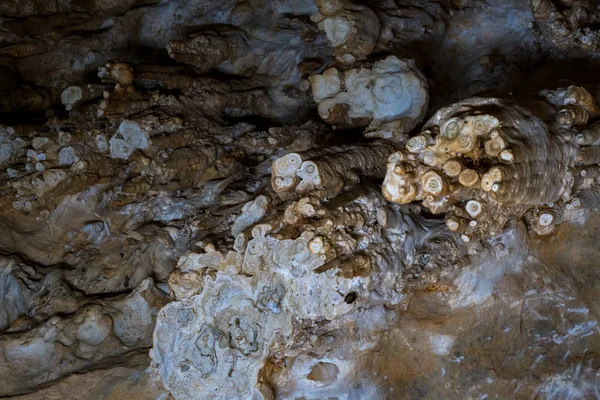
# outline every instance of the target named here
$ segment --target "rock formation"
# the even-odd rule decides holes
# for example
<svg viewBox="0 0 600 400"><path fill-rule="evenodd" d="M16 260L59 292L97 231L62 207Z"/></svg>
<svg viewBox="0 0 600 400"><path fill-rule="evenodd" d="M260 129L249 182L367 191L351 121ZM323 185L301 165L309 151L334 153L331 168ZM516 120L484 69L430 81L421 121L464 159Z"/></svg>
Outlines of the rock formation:
<svg viewBox="0 0 600 400"><path fill-rule="evenodd" d="M305 0L300 1L100 0L4 0L0 10L0 397L24 400L66 398L130 399L252 399L591 398L598 395L598 323L597 208L600 203L600 114L597 79L599 14L597 1L505 1Z"/></svg>
<svg viewBox="0 0 600 400"><path fill-rule="evenodd" d="M597 115L597 108L591 94L581 87L572 87L540 92L546 102L535 102L535 110L527 110L514 103L495 98L472 98L438 111L424 126L423 132L407 141L405 149L389 156L383 192L388 200L401 204L419 200L434 214L444 213L449 229L459 233L465 242L492 235L501 231L509 219L529 213L529 222L533 230L540 234L550 233L553 226L563 220L564 211L572 207L577 195L599 189L596 180L587 178L586 166L596 164L594 140L589 129L577 135L577 127L584 129L591 115ZM535 112L553 115L551 120L545 121Z"/></svg>

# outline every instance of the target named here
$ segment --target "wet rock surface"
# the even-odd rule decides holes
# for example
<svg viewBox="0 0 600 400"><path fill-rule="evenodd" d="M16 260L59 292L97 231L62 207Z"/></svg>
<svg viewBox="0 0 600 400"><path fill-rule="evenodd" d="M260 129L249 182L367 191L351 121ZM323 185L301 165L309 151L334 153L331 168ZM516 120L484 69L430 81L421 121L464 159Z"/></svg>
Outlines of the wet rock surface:
<svg viewBox="0 0 600 400"><path fill-rule="evenodd" d="M600 195L600 135L597 76L600 16L597 1L355 1L63 0L7 0L0 4L0 397L23 399L337 399L508 398L574 399L598 397L598 230Z"/></svg>

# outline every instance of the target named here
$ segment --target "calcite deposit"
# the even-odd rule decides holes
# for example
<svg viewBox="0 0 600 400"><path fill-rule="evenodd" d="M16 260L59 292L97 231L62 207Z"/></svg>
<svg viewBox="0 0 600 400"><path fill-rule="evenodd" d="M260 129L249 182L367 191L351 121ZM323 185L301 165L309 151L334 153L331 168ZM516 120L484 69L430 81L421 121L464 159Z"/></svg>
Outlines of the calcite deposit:
<svg viewBox="0 0 600 400"><path fill-rule="evenodd" d="M451 399L586 399L600 396L599 300L600 110L598 67L600 4L596 1L521 0L487 1L222 0L2 0L0 8L0 399L308 400Z"/></svg>
<svg viewBox="0 0 600 400"><path fill-rule="evenodd" d="M465 242L500 232L509 219L521 214L530 213L528 220L533 230L540 234L549 234L554 226L563 220L564 212L582 205L574 202L581 193L599 188L596 179L588 179L584 167L600 161L593 154L595 147L583 144L582 136L576 134L576 127L585 128L591 115L597 113L593 97L584 88L571 86L567 89L561 89L539 93L548 101L532 103L533 112L514 103L495 98L474 98L465 100L437 112L424 126L425 131L407 140L405 149L391 155L388 160L386 178L383 184L383 193L388 200L402 205L418 200L434 214L444 214L449 229L459 233ZM546 122L537 114L544 111L555 117Z"/></svg>
<svg viewBox="0 0 600 400"><path fill-rule="evenodd" d="M426 79L416 68L412 60L401 60L392 55L372 65L370 69L364 68L347 70L340 78L340 73L335 67L328 69L322 74L309 77L315 102L317 102L319 115L325 121L335 126L350 127L363 127L369 125L368 131L378 131L382 124L387 123L392 126L395 135L391 135L383 129L380 133L371 135L387 138L407 133L423 119L428 105L428 95Z"/></svg>

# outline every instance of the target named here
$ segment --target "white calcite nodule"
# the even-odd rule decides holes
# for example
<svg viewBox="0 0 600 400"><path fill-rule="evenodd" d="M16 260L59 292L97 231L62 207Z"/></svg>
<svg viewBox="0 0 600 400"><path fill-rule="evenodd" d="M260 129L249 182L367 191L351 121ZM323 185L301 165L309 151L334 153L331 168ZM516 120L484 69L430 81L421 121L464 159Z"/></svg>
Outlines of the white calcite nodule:
<svg viewBox="0 0 600 400"><path fill-rule="evenodd" d="M425 78L415 66L413 60L402 60L392 55L382 60L374 63L371 68L361 67L348 70L344 72L333 68L327 70L321 75L314 75L309 78L315 100L318 104L319 115L329 124L351 127L365 127L370 124L375 127L395 120L399 127L395 129L401 133L406 133L416 126L423 118L428 104L429 95Z"/></svg>

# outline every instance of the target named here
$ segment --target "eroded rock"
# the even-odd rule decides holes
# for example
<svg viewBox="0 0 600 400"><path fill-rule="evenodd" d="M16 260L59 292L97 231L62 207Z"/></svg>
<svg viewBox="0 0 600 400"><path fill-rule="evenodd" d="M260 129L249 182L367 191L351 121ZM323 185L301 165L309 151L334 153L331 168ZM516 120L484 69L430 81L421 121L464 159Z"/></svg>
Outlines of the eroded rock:
<svg viewBox="0 0 600 400"><path fill-rule="evenodd" d="M590 398L597 395L597 253L600 162L596 68L598 8L594 1L386 1L312 0L267 2L174 0L70 1L4 0L0 5L0 291L0 394L22 399L57 398L255 399L518 398Z"/></svg>
<svg viewBox="0 0 600 400"><path fill-rule="evenodd" d="M392 121L399 125L396 129L401 134L409 131L417 125L424 117L428 102L427 82L423 76L416 68L411 60L404 60L391 56L377 62L370 68L359 68L341 72L334 68L328 69L321 75L315 75L309 78L315 100L318 104L319 115L329 124L353 127L365 127L370 124L374 127Z"/></svg>

